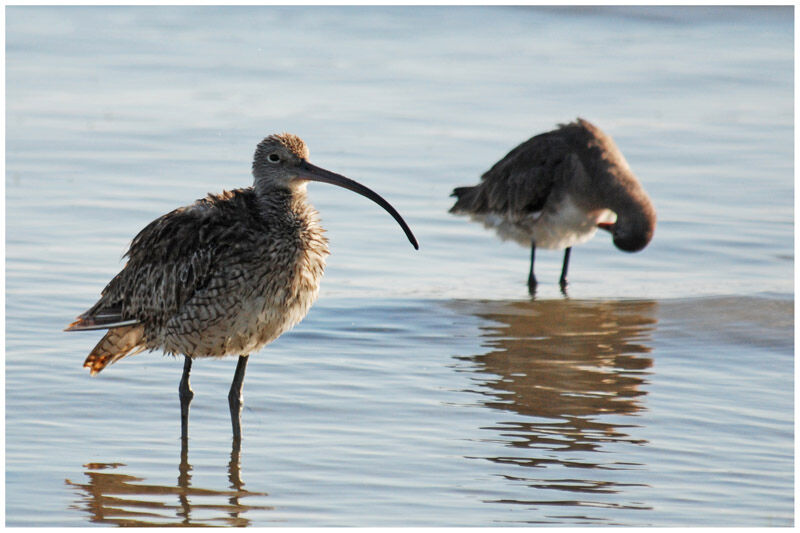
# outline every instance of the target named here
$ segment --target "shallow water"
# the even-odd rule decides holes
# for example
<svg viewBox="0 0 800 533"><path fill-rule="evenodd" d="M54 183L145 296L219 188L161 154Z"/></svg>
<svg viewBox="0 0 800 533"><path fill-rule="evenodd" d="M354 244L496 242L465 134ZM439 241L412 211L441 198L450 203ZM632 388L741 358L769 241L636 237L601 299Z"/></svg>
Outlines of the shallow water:
<svg viewBox="0 0 800 533"><path fill-rule="evenodd" d="M793 41L793 8L13 8L7 8L6 325L6 524L47 526L99 524L280 525L790 525L794 524ZM182 362L150 353L126 359L91 379L81 365L99 333L65 334L60 329L91 304L117 269L130 238L150 220L211 191L248 185L251 153L264 134L291 130L309 142L312 162L361 181L387 197L407 219L422 244L415 253L391 219L366 200L322 184L310 184L310 197L322 215L333 250L318 302L301 325L252 357L246 375L242 449L232 447L226 398L235 360L203 360L194 365L189 448L180 447L177 390ZM602 234L572 253L568 298L558 291L559 252L537 254L538 294L533 302L526 293L527 251L447 212L452 187L469 184L518 142L578 115L593 121L612 134L656 204L660 219L653 243L641 254L622 254Z"/></svg>

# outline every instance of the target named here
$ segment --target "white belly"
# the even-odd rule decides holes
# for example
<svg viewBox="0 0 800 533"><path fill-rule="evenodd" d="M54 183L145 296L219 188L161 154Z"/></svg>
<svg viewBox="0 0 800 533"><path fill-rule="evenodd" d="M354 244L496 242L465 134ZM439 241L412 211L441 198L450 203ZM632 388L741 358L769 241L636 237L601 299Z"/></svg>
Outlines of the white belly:
<svg viewBox="0 0 800 533"><path fill-rule="evenodd" d="M472 219L481 222L488 228L495 230L501 239L514 241L528 248L533 241L537 248L554 249L562 249L588 241L597 232L597 224L601 222L613 223L617 217L612 211L605 209L587 211L577 206L568 196L557 206L547 206L545 210L520 216L509 213L500 214L492 213L485 215L471 215Z"/></svg>

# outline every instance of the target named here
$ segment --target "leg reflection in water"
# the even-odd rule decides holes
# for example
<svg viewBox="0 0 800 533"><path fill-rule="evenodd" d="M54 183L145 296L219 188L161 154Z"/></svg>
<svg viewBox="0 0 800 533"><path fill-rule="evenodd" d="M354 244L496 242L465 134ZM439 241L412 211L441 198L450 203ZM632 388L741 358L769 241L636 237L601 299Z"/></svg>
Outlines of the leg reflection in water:
<svg viewBox="0 0 800 533"><path fill-rule="evenodd" d="M67 485L78 490L82 497L72 507L86 512L91 522L137 527L152 526L220 526L243 527L251 525L251 520L246 516L253 511L268 511L273 507L262 505L251 505L243 502L247 498L263 499L267 493L246 491L241 477L240 454L240 440L233 439L228 468L229 489L200 488L191 486L192 466L188 460L188 439L181 439L179 474L176 486L144 483L145 478L123 473L122 469L127 465L120 463L91 463L84 465L87 483L78 483L66 480Z"/></svg>

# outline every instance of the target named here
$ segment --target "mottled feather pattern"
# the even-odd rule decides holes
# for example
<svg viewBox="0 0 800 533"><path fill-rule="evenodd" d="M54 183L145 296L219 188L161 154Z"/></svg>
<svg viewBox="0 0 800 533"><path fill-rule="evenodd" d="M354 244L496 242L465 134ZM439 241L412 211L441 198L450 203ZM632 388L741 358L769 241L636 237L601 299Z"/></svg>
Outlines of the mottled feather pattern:
<svg viewBox="0 0 800 533"><path fill-rule="evenodd" d="M84 363L84 367L90 369L91 375L95 375L99 372L106 366L124 357L140 352L147 347L142 344L143 330L143 326L131 326L127 327L119 327L110 329L98 343L87 357Z"/></svg>
<svg viewBox="0 0 800 533"><path fill-rule="evenodd" d="M309 159L309 152L306 143L297 136L289 133L282 133L280 134L270 135L264 140L269 141L277 141L287 148L297 157L301 159ZM261 149L270 143L260 143L257 149ZM260 154L257 152L253 160L257 160L261 159Z"/></svg>
<svg viewBox="0 0 800 533"><path fill-rule="evenodd" d="M259 199L252 187L209 196L188 206L177 209L152 222L135 237L127 253L128 261L122 271L106 286L97 304L84 314L87 318L111 308L119 309L121 319L139 319L144 326L140 349L162 349L168 353L202 357L249 353L258 349L298 323L315 299L329 249L315 210L305 202L305 195L278 189Z"/></svg>

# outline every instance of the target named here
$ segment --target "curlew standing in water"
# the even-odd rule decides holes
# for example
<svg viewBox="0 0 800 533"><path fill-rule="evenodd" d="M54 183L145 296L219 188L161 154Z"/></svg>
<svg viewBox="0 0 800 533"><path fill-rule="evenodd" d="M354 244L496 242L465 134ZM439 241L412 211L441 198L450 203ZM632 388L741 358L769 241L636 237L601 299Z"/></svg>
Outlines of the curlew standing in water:
<svg viewBox="0 0 800 533"><path fill-rule="evenodd" d="M568 265L572 246L588 241L600 227L612 233L614 245L622 251L635 252L643 249L652 238L656 223L656 212L650 200L612 139L598 128L579 117L576 122L560 125L558 129L535 136L516 147L484 174L477 186L456 188L451 195L458 199L449 211L454 214L464 214L496 231L503 240L512 240L532 249L528 285L531 296L535 293L537 282L534 272L535 248L565 249L560 281L562 292L566 290Z"/></svg>
<svg viewBox="0 0 800 533"><path fill-rule="evenodd" d="M329 248L315 209L307 202L306 187L308 180L341 186L375 201L395 218L414 247L418 249L417 241L402 217L385 199L361 184L308 163L308 147L299 137L290 134L270 135L257 146L252 167L254 186L211 195L164 215L147 225L133 240L128 251L126 265L105 287L98 302L68 327L66 331L105 329L109 330L83 363L95 375L112 362L147 349L186 357L179 391L183 439L188 437L188 411L193 395L188 378L194 358L239 355L228 398L234 438L239 440L243 382L248 356L300 322L316 298Z"/></svg>

